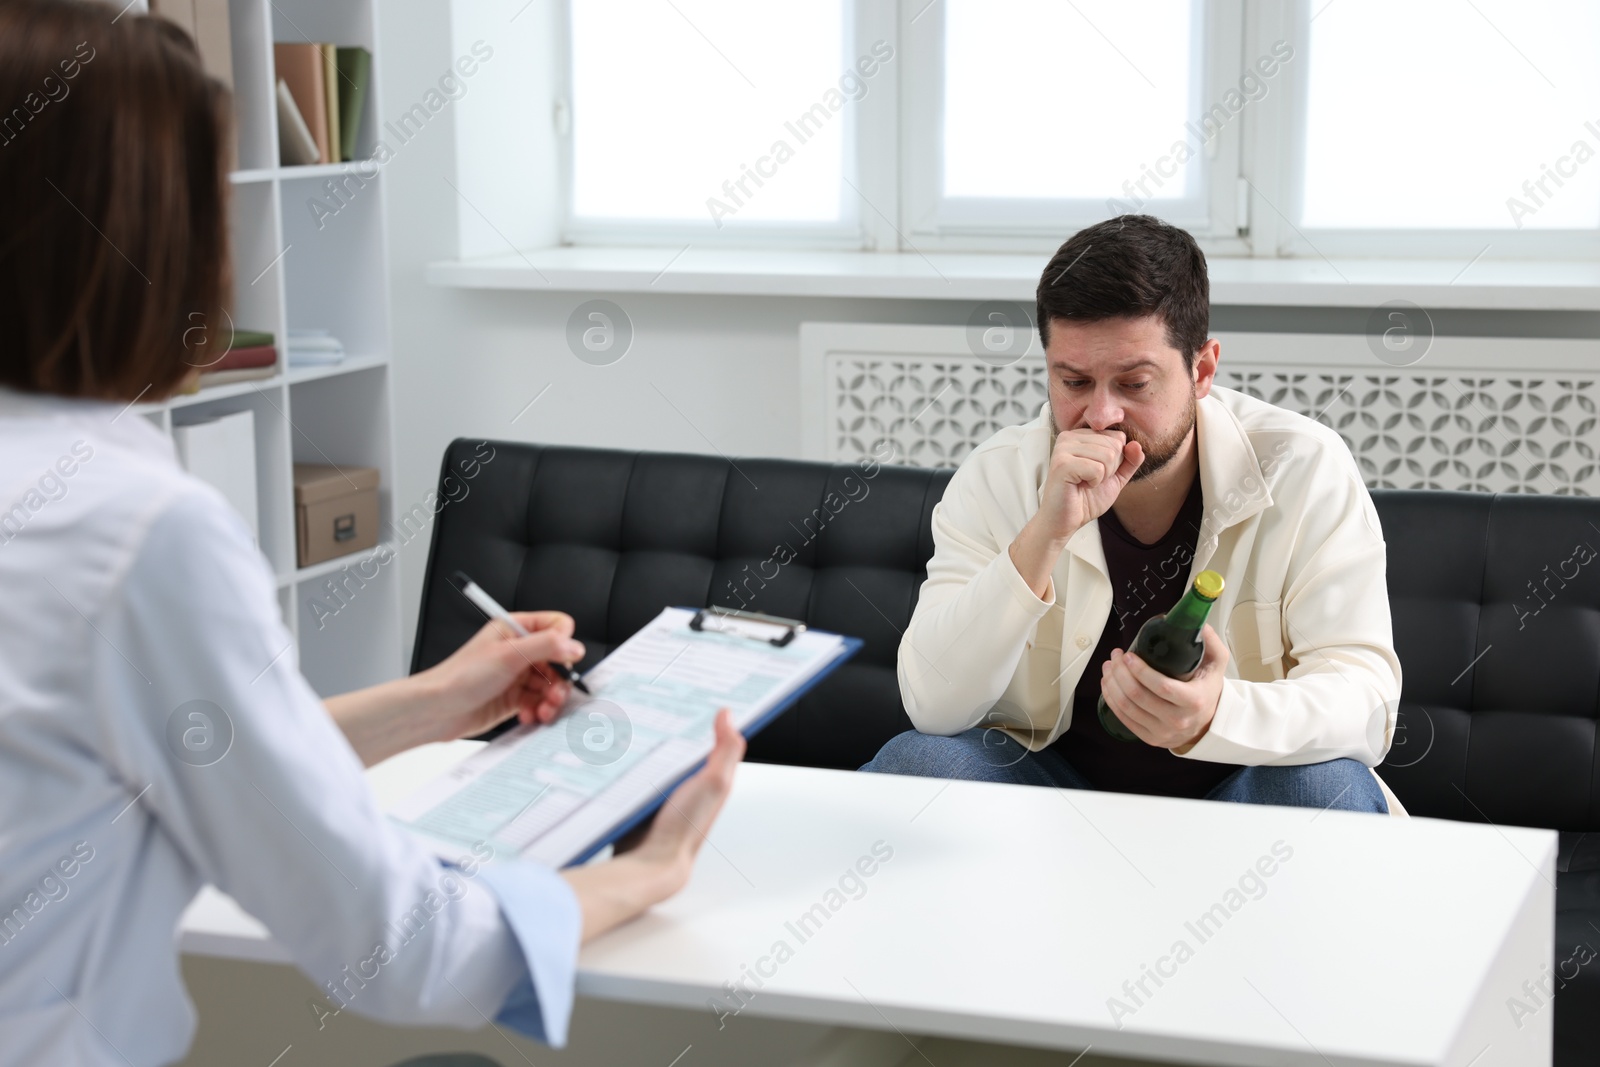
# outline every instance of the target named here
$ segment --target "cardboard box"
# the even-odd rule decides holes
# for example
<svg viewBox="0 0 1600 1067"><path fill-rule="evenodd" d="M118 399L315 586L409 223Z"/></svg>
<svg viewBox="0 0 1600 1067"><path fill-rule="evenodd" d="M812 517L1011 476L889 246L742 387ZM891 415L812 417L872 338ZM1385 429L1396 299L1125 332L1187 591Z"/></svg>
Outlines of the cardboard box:
<svg viewBox="0 0 1600 1067"><path fill-rule="evenodd" d="M379 541L378 472L377 468L295 464L293 475L296 512L298 566L303 567L374 547Z"/></svg>

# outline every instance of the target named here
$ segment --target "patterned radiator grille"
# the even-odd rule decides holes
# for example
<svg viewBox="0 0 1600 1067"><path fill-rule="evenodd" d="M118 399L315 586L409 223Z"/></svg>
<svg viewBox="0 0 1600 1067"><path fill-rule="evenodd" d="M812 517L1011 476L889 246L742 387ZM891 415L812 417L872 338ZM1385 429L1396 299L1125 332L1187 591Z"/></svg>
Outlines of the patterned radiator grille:
<svg viewBox="0 0 1600 1067"><path fill-rule="evenodd" d="M1572 372L1543 374L1359 372L1333 367L1300 367L1287 371L1222 367L1217 382L1315 419L1337 431L1353 454L1369 488L1449 489L1600 496L1596 457L1596 377ZM892 443L896 462L922 466L952 466L999 428L1033 419L1046 397L1045 367L1040 359L996 367L978 358L827 356L826 367L829 459L858 462Z"/></svg>

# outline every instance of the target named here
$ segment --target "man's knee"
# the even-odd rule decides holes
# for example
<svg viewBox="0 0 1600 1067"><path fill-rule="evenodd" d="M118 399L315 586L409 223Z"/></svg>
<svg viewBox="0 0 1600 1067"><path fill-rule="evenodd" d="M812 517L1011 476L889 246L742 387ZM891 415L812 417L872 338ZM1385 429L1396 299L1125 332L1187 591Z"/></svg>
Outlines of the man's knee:
<svg viewBox="0 0 1600 1067"><path fill-rule="evenodd" d="M960 735L953 737L925 734L915 730L900 733L885 743L872 760L859 770L870 772L939 777L947 776L943 771L959 761L961 750L965 744Z"/></svg>
<svg viewBox="0 0 1600 1067"><path fill-rule="evenodd" d="M932 735L913 730L904 732L890 739L869 763L861 767L861 771L931 777L997 781L1012 780L1011 768L1027 755L1026 749L999 730L974 728L952 736Z"/></svg>
<svg viewBox="0 0 1600 1067"><path fill-rule="evenodd" d="M1293 778L1293 790L1301 799L1302 806L1324 809L1388 813L1387 802L1371 771L1359 761L1347 757L1305 765L1262 768Z"/></svg>
<svg viewBox="0 0 1600 1067"><path fill-rule="evenodd" d="M1355 759L1340 758L1319 763L1296 765L1263 765L1244 768L1239 781L1224 789L1220 798L1250 803L1273 804L1323 809L1388 813L1387 802L1370 769Z"/></svg>

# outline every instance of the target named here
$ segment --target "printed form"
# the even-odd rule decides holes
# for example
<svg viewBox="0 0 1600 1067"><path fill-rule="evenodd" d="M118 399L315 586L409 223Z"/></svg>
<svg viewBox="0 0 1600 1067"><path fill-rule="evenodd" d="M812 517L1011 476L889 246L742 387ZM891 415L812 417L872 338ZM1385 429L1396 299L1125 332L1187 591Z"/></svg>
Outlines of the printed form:
<svg viewBox="0 0 1600 1067"><path fill-rule="evenodd" d="M427 840L445 858L455 858L474 843L487 843L499 857L515 855L557 867L571 862L644 805L662 800L675 782L711 752L716 710L728 706L735 726L743 732L839 656L846 642L837 634L806 630L781 648L764 639L787 629L766 623L709 615L704 631L689 628L694 611L670 606L583 676L591 695L574 689L560 716L550 724L515 727L389 810L390 817Z"/></svg>

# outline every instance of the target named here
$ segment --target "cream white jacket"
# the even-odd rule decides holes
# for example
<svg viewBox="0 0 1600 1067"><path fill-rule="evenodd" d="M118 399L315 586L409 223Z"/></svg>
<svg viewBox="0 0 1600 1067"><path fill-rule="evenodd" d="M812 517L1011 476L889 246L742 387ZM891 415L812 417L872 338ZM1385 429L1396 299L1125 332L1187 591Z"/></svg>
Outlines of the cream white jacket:
<svg viewBox="0 0 1600 1067"><path fill-rule="evenodd" d="M1197 405L1198 456L1204 518L1187 577L1209 568L1223 574L1226 585L1209 618L1231 651L1217 713L1206 735L1178 756L1239 765L1306 764L1347 756L1374 768L1392 743L1401 688L1401 667L1393 648L1384 539L1373 503L1349 451L1335 432L1309 418L1217 385ZM1111 612L1112 593L1097 520L1076 532L1054 567L1047 599L1037 597L1013 564L1007 547L1040 505L1056 430L1048 402L1033 421L998 431L963 460L931 515L935 549L913 616L899 648L897 672L904 704L916 728L928 734L951 735L976 726L998 726L1035 752L1050 744L1071 725L1072 695ZM1405 814L1397 799L1383 786L1392 814Z"/></svg>

